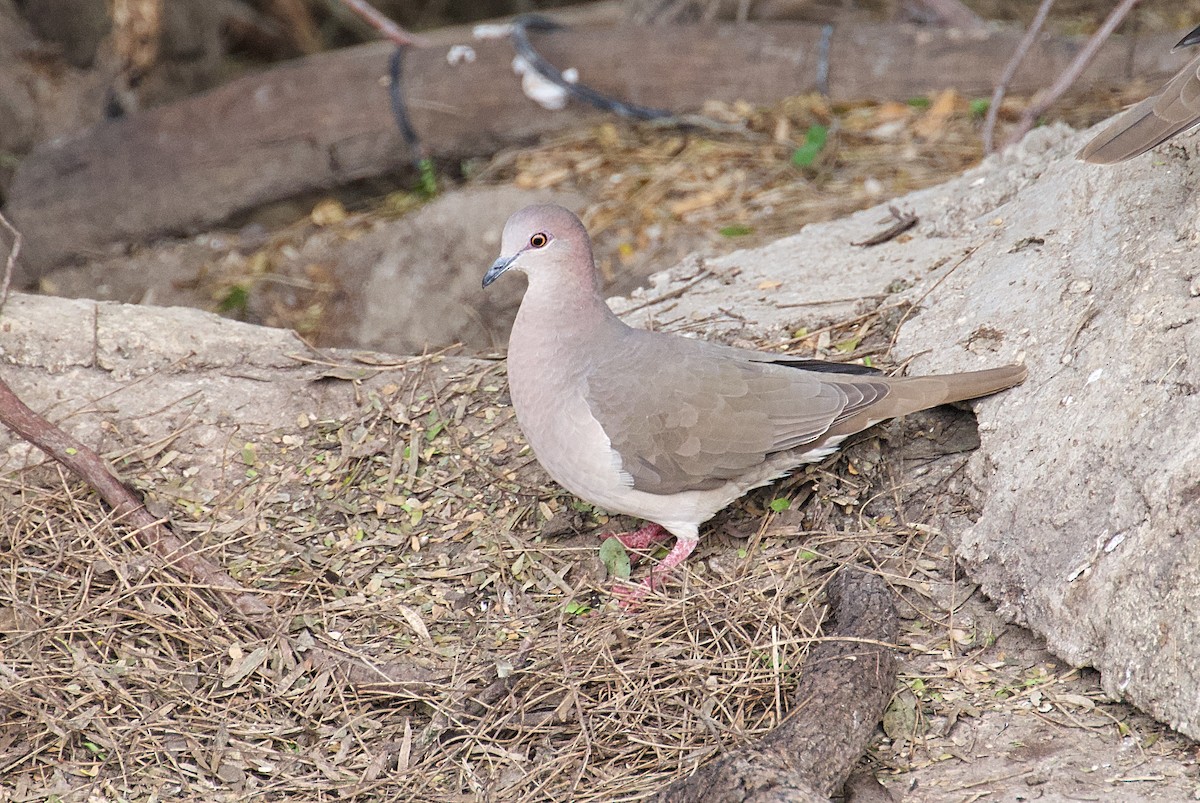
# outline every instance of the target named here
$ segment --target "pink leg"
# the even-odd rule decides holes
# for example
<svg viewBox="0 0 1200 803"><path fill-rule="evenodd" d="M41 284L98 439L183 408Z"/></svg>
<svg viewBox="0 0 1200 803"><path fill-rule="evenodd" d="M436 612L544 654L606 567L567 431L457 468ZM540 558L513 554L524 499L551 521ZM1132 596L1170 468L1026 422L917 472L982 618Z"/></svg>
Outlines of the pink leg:
<svg viewBox="0 0 1200 803"><path fill-rule="evenodd" d="M697 545L698 539L678 539L669 554L662 559L657 565L652 568L648 577L641 585L633 586L618 584L613 587L613 594L620 599L620 604L623 609L628 610L635 606L636 602L652 591L665 575L681 563L690 555Z"/></svg>
<svg viewBox="0 0 1200 803"><path fill-rule="evenodd" d="M600 538L605 539L611 537L616 538L626 549L641 550L658 544L670 537L670 533L660 525L653 523L647 523L638 530L619 534L601 533Z"/></svg>

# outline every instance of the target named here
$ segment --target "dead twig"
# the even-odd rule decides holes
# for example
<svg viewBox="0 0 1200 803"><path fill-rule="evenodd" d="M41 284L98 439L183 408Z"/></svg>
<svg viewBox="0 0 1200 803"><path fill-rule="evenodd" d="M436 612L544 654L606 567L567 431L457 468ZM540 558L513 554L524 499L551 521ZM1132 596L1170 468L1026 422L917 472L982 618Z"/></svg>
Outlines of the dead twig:
<svg viewBox="0 0 1200 803"><path fill-rule="evenodd" d="M13 242L5 262L5 267L2 280L0 280L0 310L2 310L8 298L13 274L15 269L15 264L20 252L23 239L21 234L7 219L4 215L0 212L0 226L12 234Z"/></svg>
<svg viewBox="0 0 1200 803"><path fill-rule="evenodd" d="M427 39L408 32L388 18L364 0L342 0L343 4L386 38L399 46L411 46L426 47L430 44Z"/></svg>
<svg viewBox="0 0 1200 803"><path fill-rule="evenodd" d="M1002 74L994 90L986 116L982 134L984 153L989 155L994 149L994 134L1000 108L1008 88L1019 66L1024 60L1042 28L1053 5L1055 0L1042 0L1035 17Z"/></svg>
<svg viewBox="0 0 1200 803"><path fill-rule="evenodd" d="M1034 100L1024 111L1016 126L1011 132L1005 143L1006 147L1019 141L1031 129L1038 118L1071 87L1091 61L1099 49L1140 0L1123 0L1113 10L1069 66L1048 90L1038 93Z"/></svg>
<svg viewBox="0 0 1200 803"><path fill-rule="evenodd" d="M919 216L910 212L901 212L895 205L889 205L889 211L894 223L886 229L859 242L852 242L851 245L862 247L868 247L881 244L889 241L912 228L919 222Z"/></svg>
<svg viewBox="0 0 1200 803"><path fill-rule="evenodd" d="M236 581L221 569L193 551L148 511L136 495L113 474L106 463L94 450L73 438L23 403L4 380L0 379L0 422L89 483L111 508L118 519L132 526L139 541L195 582L222 592L234 608L247 616L267 613L271 610L259 597Z"/></svg>

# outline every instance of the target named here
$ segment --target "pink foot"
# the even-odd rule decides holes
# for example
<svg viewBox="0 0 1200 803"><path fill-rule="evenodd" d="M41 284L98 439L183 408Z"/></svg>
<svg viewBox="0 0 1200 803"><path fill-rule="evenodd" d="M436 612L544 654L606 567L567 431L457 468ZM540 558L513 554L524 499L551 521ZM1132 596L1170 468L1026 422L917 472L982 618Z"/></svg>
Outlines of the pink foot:
<svg viewBox="0 0 1200 803"><path fill-rule="evenodd" d="M660 543L670 537L670 533L660 525L653 523L647 523L638 530L624 533L613 534L609 533L601 533L600 538L605 539L611 537L615 538L628 550L642 550Z"/></svg>
<svg viewBox="0 0 1200 803"><path fill-rule="evenodd" d="M663 577L688 557L698 544L697 539L678 539L669 554L653 567L645 581L637 586L619 582L613 586L612 593L618 600L620 607L627 612L633 610L638 602L652 591L660 584ZM636 533L631 533L626 535L637 535L648 528L643 528Z"/></svg>

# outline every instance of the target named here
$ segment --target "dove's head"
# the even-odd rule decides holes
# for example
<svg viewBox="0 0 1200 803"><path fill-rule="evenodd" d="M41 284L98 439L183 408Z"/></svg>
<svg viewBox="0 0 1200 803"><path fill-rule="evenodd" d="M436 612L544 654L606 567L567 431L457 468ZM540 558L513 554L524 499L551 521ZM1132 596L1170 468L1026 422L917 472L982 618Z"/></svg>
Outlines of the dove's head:
<svg viewBox="0 0 1200 803"><path fill-rule="evenodd" d="M581 221L569 210L555 205L536 205L523 208L510 217L503 231L500 256L485 274L482 284L485 288L508 270L518 270L526 273L532 281L577 282L588 289L595 286L595 271L589 236Z"/></svg>

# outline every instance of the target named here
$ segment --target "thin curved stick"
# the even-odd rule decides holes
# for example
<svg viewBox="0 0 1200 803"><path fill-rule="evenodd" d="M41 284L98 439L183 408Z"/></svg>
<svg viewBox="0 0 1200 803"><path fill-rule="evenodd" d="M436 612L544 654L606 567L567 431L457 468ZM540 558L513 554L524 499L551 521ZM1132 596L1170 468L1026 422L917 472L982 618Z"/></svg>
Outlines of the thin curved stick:
<svg viewBox="0 0 1200 803"><path fill-rule="evenodd" d="M994 151L994 135L1000 107L1016 71L1027 55L1038 34L1042 29L1055 0L1043 0L1030 26L1007 65L993 93L987 113L983 130L983 147L985 155Z"/></svg>
<svg viewBox="0 0 1200 803"><path fill-rule="evenodd" d="M1010 134L1005 143L1005 147L1016 143L1031 129L1038 118L1071 87L1091 61L1100 48L1140 0L1122 0L1071 63L1050 88L1043 93L1038 93L1033 103L1025 109L1016 127Z"/></svg>
<svg viewBox="0 0 1200 803"><path fill-rule="evenodd" d="M10 290L12 277L14 273L16 261L19 255L23 241L22 234L7 219L4 215L0 212L0 226L12 234L13 242L5 262L3 277L0 281L0 310L2 310L8 298Z"/></svg>
<svg viewBox="0 0 1200 803"><path fill-rule="evenodd" d="M425 47L430 45L428 40L406 31L369 4L363 0L342 0L343 4L385 37L399 46L414 46Z"/></svg>

